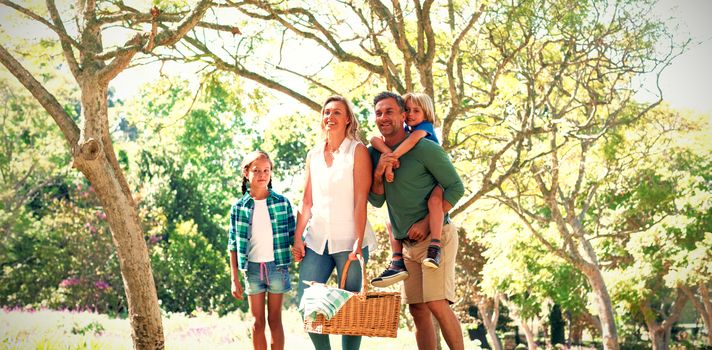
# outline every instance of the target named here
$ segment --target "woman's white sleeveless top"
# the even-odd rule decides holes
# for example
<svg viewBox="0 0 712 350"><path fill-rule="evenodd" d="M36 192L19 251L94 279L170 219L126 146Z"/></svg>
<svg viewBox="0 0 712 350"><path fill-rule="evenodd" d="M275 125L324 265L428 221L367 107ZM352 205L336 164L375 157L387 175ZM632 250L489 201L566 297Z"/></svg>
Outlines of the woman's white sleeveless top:
<svg viewBox="0 0 712 350"><path fill-rule="evenodd" d="M331 167L327 166L324 153L325 143L321 142L309 152L312 196L312 214L306 234L305 241L308 247L318 253L322 255L327 244L329 253L336 253L346 251L352 251L356 240L354 210L354 175L355 149L360 142L346 137L335 154ZM362 247L368 247L370 252L375 251L377 243L375 235L367 219Z"/></svg>

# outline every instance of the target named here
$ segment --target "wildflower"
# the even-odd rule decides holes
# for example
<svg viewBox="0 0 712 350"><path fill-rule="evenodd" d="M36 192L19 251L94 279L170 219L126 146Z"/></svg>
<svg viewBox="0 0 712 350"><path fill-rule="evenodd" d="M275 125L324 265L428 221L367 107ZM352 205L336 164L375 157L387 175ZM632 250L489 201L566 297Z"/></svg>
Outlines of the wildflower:
<svg viewBox="0 0 712 350"><path fill-rule="evenodd" d="M162 240L162 236L160 235L151 235L149 238L149 244L155 245L156 244Z"/></svg>
<svg viewBox="0 0 712 350"><path fill-rule="evenodd" d="M90 231L90 233L94 234L98 231L97 230L91 223L87 223L83 226L86 228Z"/></svg>
<svg viewBox="0 0 712 350"><path fill-rule="evenodd" d="M107 282L103 281L96 281L94 284L95 288L102 290L110 288L110 286Z"/></svg>
<svg viewBox="0 0 712 350"><path fill-rule="evenodd" d="M59 285L60 288L67 288L73 286L79 285L81 283L81 279L75 277L71 277L66 279L65 279L60 282Z"/></svg>
<svg viewBox="0 0 712 350"><path fill-rule="evenodd" d="M103 211L96 211L95 214L98 219L102 220L106 220L107 216Z"/></svg>

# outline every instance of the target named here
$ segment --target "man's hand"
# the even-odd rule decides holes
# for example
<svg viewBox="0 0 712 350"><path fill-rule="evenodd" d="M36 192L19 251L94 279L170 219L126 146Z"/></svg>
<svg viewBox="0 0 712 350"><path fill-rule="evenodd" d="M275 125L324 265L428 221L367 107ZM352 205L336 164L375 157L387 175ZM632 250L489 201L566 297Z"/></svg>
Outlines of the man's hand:
<svg viewBox="0 0 712 350"><path fill-rule="evenodd" d="M231 292L232 296L239 300L243 300L243 290L240 282L236 279L235 279L233 280L232 281Z"/></svg>
<svg viewBox="0 0 712 350"><path fill-rule="evenodd" d="M426 216L425 218L413 224L409 229L407 233L409 238L416 241L420 241L424 239L428 236L429 232L429 226L428 217Z"/></svg>

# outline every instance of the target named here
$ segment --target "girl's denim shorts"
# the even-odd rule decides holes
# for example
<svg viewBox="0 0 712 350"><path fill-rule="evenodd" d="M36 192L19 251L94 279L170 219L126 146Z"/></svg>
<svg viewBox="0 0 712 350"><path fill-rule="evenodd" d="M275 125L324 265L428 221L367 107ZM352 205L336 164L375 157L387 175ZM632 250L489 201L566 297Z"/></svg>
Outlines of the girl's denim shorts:
<svg viewBox="0 0 712 350"><path fill-rule="evenodd" d="M246 295L252 295L267 292L274 294L278 294L285 293L291 290L291 283L288 271L288 266L276 266L274 261L261 263L251 262L248 263L246 274Z"/></svg>

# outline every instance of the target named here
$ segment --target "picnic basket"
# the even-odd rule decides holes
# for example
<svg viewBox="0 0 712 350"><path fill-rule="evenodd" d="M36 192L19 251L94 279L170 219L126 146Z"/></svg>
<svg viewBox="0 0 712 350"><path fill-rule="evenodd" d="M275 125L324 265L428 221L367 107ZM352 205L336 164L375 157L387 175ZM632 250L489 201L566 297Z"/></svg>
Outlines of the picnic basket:
<svg viewBox="0 0 712 350"><path fill-rule="evenodd" d="M304 328L307 332L323 334L331 334L396 338L399 321L400 311L400 292L369 292L363 258L358 255L362 273L362 290L347 301L331 319L326 320L324 315L318 314L315 319L305 318ZM339 288L344 289L348 269L352 260L346 260Z"/></svg>

